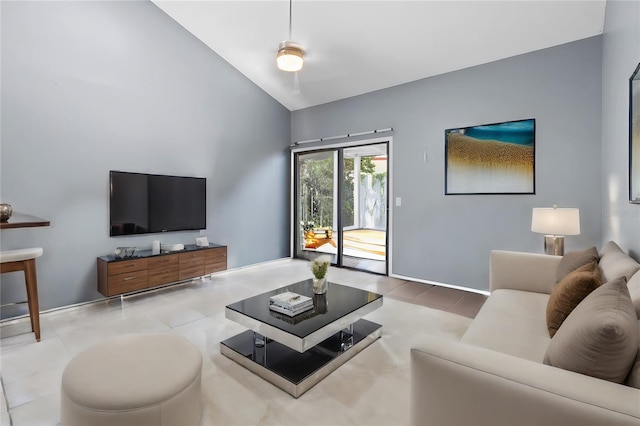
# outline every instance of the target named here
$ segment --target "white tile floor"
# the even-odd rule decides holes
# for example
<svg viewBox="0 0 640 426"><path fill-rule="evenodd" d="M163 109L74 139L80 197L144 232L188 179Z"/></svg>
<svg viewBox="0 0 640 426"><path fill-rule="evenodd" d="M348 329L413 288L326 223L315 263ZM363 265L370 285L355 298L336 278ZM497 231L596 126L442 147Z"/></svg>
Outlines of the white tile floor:
<svg viewBox="0 0 640 426"><path fill-rule="evenodd" d="M386 297L383 307L366 317L383 325L383 334L381 338L299 398L295 399L220 354L219 342L245 329L224 317L224 306L240 299L310 277L307 261L283 260L217 274L208 279L126 298L122 302L118 298L41 315L42 341L36 344L27 318L3 323L0 329L2 411L0 421L1 425L59 425L59 390L62 371L73 356L89 346L111 336L128 333L172 332L182 334L196 345L203 354L203 424L280 424L367 424L396 425L409 424L409 349L414 343L431 335L457 340L471 323L469 318ZM382 292L398 287L403 281L362 272L332 268L329 280Z"/></svg>

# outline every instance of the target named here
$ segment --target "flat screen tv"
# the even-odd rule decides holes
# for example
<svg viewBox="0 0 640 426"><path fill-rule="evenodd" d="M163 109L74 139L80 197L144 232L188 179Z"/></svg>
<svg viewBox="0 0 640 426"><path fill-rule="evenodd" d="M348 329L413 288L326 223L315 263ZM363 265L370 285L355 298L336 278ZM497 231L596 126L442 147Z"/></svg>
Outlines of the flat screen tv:
<svg viewBox="0 0 640 426"><path fill-rule="evenodd" d="M115 171L110 171L110 235L115 236L206 229L206 178L161 175Z"/></svg>

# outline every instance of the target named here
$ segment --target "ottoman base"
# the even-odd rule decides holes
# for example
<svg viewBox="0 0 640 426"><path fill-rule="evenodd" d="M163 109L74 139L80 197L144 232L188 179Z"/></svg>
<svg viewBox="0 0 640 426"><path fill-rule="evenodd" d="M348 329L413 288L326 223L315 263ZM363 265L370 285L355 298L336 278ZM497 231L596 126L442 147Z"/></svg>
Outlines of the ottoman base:
<svg viewBox="0 0 640 426"><path fill-rule="evenodd" d="M94 346L77 355L67 366L63 374L61 394L61 425L98 426L115 425L150 426L199 425L201 418L201 376L202 358L199 350L181 336L169 334L153 335L129 335L119 336Z"/></svg>

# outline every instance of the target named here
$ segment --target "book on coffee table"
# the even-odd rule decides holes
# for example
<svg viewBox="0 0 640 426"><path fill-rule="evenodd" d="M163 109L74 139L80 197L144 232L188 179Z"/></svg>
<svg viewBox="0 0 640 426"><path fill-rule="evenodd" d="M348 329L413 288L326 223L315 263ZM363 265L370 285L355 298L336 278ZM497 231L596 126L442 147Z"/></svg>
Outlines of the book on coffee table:
<svg viewBox="0 0 640 426"><path fill-rule="evenodd" d="M304 321L314 317L318 315L318 312L312 307L311 309L298 314L292 316L284 314L272 309L270 311L271 316L292 325L298 324Z"/></svg>
<svg viewBox="0 0 640 426"><path fill-rule="evenodd" d="M313 308L313 301L310 297L291 292L285 292L272 296L270 299L270 309L277 312L290 316L296 315L300 313L305 312Z"/></svg>
<svg viewBox="0 0 640 426"><path fill-rule="evenodd" d="M295 310L295 311L280 307L281 306L274 305L270 305L270 310L276 312L286 315L290 317L294 317L295 316L313 309L313 305L308 306Z"/></svg>

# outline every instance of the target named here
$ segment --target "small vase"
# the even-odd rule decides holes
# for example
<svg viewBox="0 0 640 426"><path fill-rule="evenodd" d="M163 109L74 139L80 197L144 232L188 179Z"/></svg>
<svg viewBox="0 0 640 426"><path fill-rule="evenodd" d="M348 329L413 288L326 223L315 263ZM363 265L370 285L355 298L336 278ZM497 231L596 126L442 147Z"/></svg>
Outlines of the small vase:
<svg viewBox="0 0 640 426"><path fill-rule="evenodd" d="M327 282L326 277L320 278L315 278L314 276L313 281L313 293L316 294L322 294L326 293L327 289Z"/></svg>
<svg viewBox="0 0 640 426"><path fill-rule="evenodd" d="M315 309L318 314L323 314L327 313L328 307L327 305L326 294L315 294L313 297L313 304Z"/></svg>

